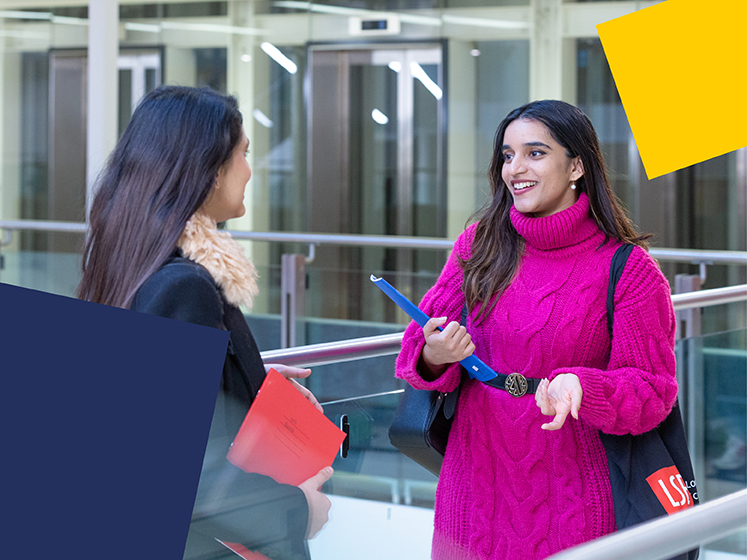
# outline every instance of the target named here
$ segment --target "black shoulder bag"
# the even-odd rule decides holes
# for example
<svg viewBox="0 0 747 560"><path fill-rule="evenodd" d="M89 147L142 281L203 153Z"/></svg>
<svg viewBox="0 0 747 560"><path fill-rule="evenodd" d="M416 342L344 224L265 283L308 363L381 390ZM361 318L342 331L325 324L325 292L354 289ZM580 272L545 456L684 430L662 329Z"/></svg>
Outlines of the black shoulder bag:
<svg viewBox="0 0 747 560"><path fill-rule="evenodd" d="M659 426L641 435L613 435L600 432L599 434L607 455L617 528L619 530L665 515L686 509L699 503L692 464L687 445L678 399L671 412ZM609 334L612 340L614 313L614 291L633 246L627 243L618 249L612 259L607 302L607 318ZM676 556L670 560L694 560L698 558L699 548Z"/></svg>
<svg viewBox="0 0 747 560"><path fill-rule="evenodd" d="M389 429L389 437L391 444L401 452L437 476L440 474L449 433L452 424L461 385L461 381L454 391L448 392L417 390L407 383ZM462 311L460 324L466 327L467 309L466 304Z"/></svg>

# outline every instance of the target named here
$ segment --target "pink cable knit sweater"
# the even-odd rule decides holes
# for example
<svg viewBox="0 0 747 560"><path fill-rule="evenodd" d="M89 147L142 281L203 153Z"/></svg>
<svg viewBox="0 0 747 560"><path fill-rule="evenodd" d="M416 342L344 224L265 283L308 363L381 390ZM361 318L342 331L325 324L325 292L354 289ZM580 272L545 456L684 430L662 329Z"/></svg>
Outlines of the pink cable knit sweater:
<svg viewBox="0 0 747 560"><path fill-rule="evenodd" d="M541 379L569 371L579 376L584 395L577 421L569 415L562 429L548 432L539 427L550 418L542 415L532 394L517 398L473 380L464 383L437 490L432 558L442 560L506 559L515 560L539 559L616 530L605 451L598 436L598 430L616 434L647 432L663 420L671 409L677 393L674 341L675 324L668 283L653 259L639 247L632 251L616 291L613 342L607 336L606 301L610 262L618 243L609 242L598 249L605 238L589 215L589 200L583 193L573 207L546 218L533 218L511 209L512 224L527 242L518 273L484 323L473 324L474 312L466 323L480 358L497 371ZM469 258L475 225L461 235L435 286L424 296L420 308L433 317L446 316L458 322L463 303L462 272L455 255ZM422 331L414 322L407 327L395 374L418 389L454 390L459 379L459 364L450 366L438 380L427 383L415 370L424 342Z"/></svg>

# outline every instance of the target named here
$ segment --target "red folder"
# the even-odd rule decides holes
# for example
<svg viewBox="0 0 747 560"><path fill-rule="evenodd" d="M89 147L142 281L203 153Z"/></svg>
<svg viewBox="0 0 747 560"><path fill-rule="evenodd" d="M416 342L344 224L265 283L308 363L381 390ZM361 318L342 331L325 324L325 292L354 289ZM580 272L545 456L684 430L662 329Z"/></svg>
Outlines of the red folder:
<svg viewBox="0 0 747 560"><path fill-rule="evenodd" d="M238 556L246 560L269 560L266 556L258 552L248 550L247 548L242 545L238 543L234 543L226 541L222 541L216 539L227 548L233 552Z"/></svg>
<svg viewBox="0 0 747 560"><path fill-rule="evenodd" d="M315 475L323 468L331 465L344 438L345 434L310 403L291 383L273 368L267 375L227 455L229 461L246 472L265 474L280 483L298 485Z"/></svg>

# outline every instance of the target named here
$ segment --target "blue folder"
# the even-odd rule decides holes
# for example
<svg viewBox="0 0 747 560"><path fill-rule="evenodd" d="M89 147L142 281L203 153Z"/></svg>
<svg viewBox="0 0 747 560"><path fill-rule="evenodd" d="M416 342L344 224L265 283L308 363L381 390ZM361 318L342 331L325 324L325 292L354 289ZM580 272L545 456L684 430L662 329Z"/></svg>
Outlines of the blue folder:
<svg viewBox="0 0 747 560"><path fill-rule="evenodd" d="M419 325L422 327L426 324L430 317L391 285L387 281L382 278L378 278L372 274L369 279L375 284ZM486 381L497 377L497 374L488 366L473 354L460 361L471 378L477 379L481 381ZM438 330L444 330L439 325Z"/></svg>

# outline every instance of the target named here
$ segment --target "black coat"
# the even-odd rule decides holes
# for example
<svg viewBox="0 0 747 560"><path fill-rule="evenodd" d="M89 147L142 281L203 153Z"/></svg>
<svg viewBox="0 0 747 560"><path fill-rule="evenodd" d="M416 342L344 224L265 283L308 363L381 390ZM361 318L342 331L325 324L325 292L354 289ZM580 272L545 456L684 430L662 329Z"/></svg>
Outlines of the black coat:
<svg viewBox="0 0 747 560"><path fill-rule="evenodd" d="M265 376L264 366L252 334L240 309L228 303L208 271L200 265L176 253L142 285L133 299L131 310L230 331L230 338L191 523L184 559L238 558L214 539L243 544L247 549L260 551L273 560L299 560L309 558L305 535L308 519L308 506L303 492L298 487L280 484L266 476L245 473L226 461L226 454Z"/></svg>

